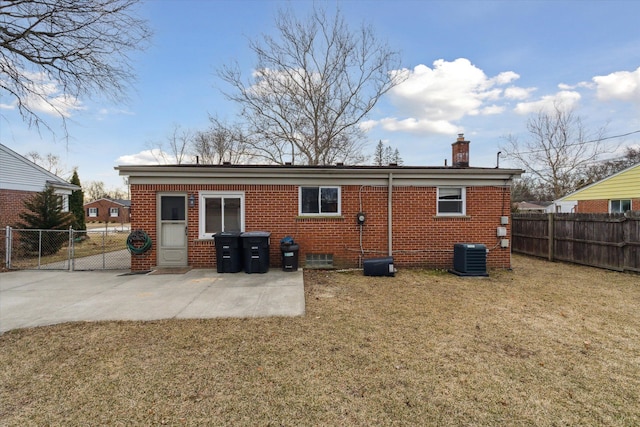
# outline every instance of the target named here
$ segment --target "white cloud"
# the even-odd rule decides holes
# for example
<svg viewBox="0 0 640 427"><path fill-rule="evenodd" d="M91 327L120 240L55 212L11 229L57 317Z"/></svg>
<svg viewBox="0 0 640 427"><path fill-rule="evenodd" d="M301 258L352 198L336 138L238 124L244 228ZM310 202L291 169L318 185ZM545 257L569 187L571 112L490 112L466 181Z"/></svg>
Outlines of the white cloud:
<svg viewBox="0 0 640 427"><path fill-rule="evenodd" d="M531 102L523 102L517 104L514 110L517 114L523 115L537 112L553 108L555 106L559 106L563 108L570 109L574 107L578 103L582 96L577 92L571 91L561 91L553 95L544 96L539 100Z"/></svg>
<svg viewBox="0 0 640 427"><path fill-rule="evenodd" d="M517 100L522 100L527 99L532 95L530 94L536 90L536 88L529 88L513 87L514 86L504 89L504 96L506 99Z"/></svg>
<svg viewBox="0 0 640 427"><path fill-rule="evenodd" d="M359 126L362 131L367 132L376 126L378 122L374 120L366 120L359 123Z"/></svg>
<svg viewBox="0 0 640 427"><path fill-rule="evenodd" d="M409 118L401 120L394 118L386 118L379 121L379 123L386 131L401 131L413 133L428 133L447 134L456 133L459 129L458 127L445 120L433 120Z"/></svg>
<svg viewBox="0 0 640 427"><path fill-rule="evenodd" d="M57 82L51 80L43 73L36 73L25 71L23 72L25 79L23 83L28 89L29 93L22 101L25 106L35 112L43 113L56 116L61 116L67 118L71 116L73 111L81 110L85 109L81 101L77 98L66 94L61 91ZM13 109L17 108L18 103L17 100L9 104L2 104L2 109Z"/></svg>
<svg viewBox="0 0 640 427"><path fill-rule="evenodd" d="M149 165L168 164L168 162L161 160L169 158L168 153L164 153L158 149L154 149L152 150L145 150L135 154L122 156L117 159L116 163L120 165ZM157 160L160 159L161 161Z"/></svg>
<svg viewBox="0 0 640 427"><path fill-rule="evenodd" d="M598 99L606 101L613 100L630 101L636 103L640 103L640 66L634 71L630 72L626 71L620 71L609 74L605 76L596 76L592 79L596 86L597 94Z"/></svg>
<svg viewBox="0 0 640 427"><path fill-rule="evenodd" d="M572 90L580 88L585 88L592 89L594 86L594 84L589 82L580 82L574 85L571 85L563 83L558 84L558 88L561 90Z"/></svg>
<svg viewBox="0 0 640 427"><path fill-rule="evenodd" d="M505 109L505 107L503 106L496 105L492 105L483 108L480 114L485 115L493 115L502 113Z"/></svg>
<svg viewBox="0 0 640 427"><path fill-rule="evenodd" d="M499 102L509 99L526 99L534 89L518 88L514 86L506 89L500 86L510 84L520 77L517 73L510 71L502 72L491 78L465 58L459 58L450 62L440 59L433 62L433 68L420 64L411 69L396 70L393 74L405 77L404 82L393 88L388 95L391 101L405 118L388 117L377 122L386 130L391 131L448 133L455 133L460 127L453 123L467 116L498 114L506 109Z"/></svg>

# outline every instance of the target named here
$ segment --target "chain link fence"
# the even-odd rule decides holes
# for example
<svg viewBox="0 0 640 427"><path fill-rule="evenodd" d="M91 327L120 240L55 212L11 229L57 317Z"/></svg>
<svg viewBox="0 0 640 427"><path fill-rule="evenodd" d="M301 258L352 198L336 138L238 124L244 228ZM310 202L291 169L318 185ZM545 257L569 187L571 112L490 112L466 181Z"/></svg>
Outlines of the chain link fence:
<svg viewBox="0 0 640 427"><path fill-rule="evenodd" d="M130 269L130 255L126 244L128 232L113 229L97 230L53 230L19 229L7 227L2 235L3 246L2 250L6 268L13 269L66 270L74 271L83 270L123 270Z"/></svg>

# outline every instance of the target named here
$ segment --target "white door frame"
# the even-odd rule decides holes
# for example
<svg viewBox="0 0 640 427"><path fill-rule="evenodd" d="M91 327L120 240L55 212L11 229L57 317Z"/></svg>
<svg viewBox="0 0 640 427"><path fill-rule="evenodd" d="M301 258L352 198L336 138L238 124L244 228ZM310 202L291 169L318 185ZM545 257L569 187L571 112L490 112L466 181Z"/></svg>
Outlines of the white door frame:
<svg viewBox="0 0 640 427"><path fill-rule="evenodd" d="M188 249L187 226L188 222L187 211L187 192L161 192L156 195L157 199L156 208L157 232L157 266L162 267L184 267L188 265ZM176 197L184 199L183 205L184 212L177 211L173 212L173 218L162 219L162 201L163 197Z"/></svg>

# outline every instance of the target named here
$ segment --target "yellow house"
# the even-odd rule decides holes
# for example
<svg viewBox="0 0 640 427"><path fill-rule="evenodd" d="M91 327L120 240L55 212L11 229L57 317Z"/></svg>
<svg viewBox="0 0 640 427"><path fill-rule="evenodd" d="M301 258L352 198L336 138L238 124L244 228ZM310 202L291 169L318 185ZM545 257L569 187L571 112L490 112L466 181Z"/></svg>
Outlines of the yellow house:
<svg viewBox="0 0 640 427"><path fill-rule="evenodd" d="M577 213L621 213L631 210L640 211L640 163L628 168L590 185L576 191L554 201L554 210L560 208L573 205L573 211ZM563 212L566 210L559 210Z"/></svg>

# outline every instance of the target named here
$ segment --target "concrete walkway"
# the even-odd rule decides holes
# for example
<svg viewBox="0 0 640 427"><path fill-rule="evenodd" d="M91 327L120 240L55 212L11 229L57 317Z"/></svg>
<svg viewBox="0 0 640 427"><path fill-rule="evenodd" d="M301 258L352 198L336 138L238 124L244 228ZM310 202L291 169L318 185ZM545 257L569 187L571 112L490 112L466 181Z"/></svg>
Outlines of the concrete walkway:
<svg viewBox="0 0 640 427"><path fill-rule="evenodd" d="M0 273L0 334L13 329L55 324L73 321L182 319L193 318L299 316L305 313L304 289L302 271L288 272L272 269L267 274L248 274L244 273L222 274L208 270L192 270L184 274L164 274L126 275L124 271L102 271L80 272L52 271L20 271Z"/></svg>

